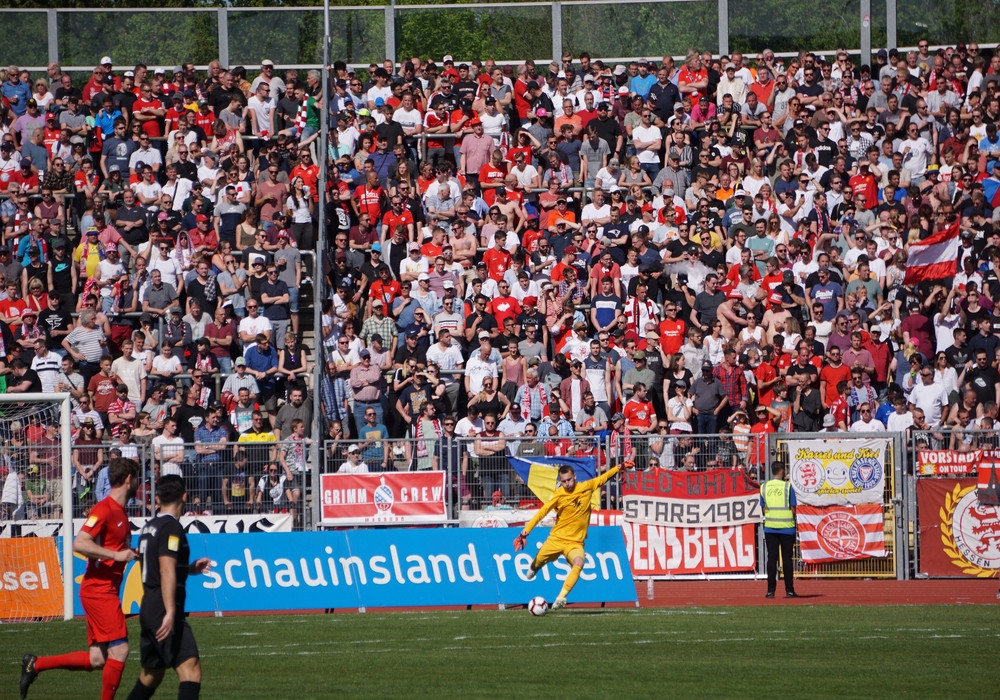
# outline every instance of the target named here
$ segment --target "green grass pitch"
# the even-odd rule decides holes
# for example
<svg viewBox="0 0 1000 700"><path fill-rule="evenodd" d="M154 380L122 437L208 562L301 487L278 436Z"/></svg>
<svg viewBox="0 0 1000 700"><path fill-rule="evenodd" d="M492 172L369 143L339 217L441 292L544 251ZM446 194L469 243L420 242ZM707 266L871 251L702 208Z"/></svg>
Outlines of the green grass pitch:
<svg viewBox="0 0 1000 700"><path fill-rule="evenodd" d="M649 609L569 609L535 619L526 610L191 618L201 652L204 676L201 696L206 699L419 698L543 698L762 697L805 698L912 697L917 698L996 697L1000 686L1000 608L991 606L783 607L778 603L768 607ZM0 698L16 698L20 659L23 653L51 654L80 649L86 634L82 620L36 624L0 625ZM31 688L29 699L94 698L100 694L100 675L54 671L42 674ZM134 618L128 623L133 650L117 697L126 698L138 674L138 626ZM155 697L176 698L176 676L170 673Z"/></svg>

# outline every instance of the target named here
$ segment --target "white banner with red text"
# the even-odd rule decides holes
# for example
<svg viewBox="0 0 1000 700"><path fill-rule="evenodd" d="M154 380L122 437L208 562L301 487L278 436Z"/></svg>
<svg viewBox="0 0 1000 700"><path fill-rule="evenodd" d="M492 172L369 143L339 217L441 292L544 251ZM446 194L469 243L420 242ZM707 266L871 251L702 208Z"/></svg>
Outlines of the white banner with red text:
<svg viewBox="0 0 1000 700"><path fill-rule="evenodd" d="M381 525L392 525L424 523L442 523L448 520L447 493L445 487L445 471L420 471L416 472L388 472L357 474L321 474L321 526Z"/></svg>
<svg viewBox="0 0 1000 700"><path fill-rule="evenodd" d="M942 476L971 474L977 470L984 459L991 463L996 460L995 451L989 450L976 449L964 452L956 450L917 450L917 475L922 476Z"/></svg>

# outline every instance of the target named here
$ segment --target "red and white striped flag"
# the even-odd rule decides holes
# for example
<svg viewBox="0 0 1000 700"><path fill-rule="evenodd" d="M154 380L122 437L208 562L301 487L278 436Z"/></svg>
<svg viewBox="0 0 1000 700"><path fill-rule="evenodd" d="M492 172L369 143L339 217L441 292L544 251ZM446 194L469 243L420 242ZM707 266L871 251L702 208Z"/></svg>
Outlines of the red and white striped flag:
<svg viewBox="0 0 1000 700"><path fill-rule="evenodd" d="M907 284L944 279L956 275L959 246L959 234L960 220L956 220L954 224L921 241L910 245L903 284Z"/></svg>
<svg viewBox="0 0 1000 700"><path fill-rule="evenodd" d="M804 563L814 564L885 556L883 511L881 504L864 504L853 506L841 506L819 507L800 505L796 508L796 513L801 557Z"/></svg>

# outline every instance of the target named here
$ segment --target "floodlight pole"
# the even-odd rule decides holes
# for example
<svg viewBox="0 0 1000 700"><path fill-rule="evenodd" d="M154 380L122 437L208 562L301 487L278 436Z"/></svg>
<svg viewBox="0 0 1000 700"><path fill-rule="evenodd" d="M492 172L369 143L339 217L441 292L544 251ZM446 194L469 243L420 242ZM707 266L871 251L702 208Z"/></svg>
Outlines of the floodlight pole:
<svg viewBox="0 0 1000 700"><path fill-rule="evenodd" d="M317 246L313 274L314 299L313 306L315 349L315 359L313 375L313 434L310 449L312 465L312 524L318 523L321 506L320 463L326 454L323 449L324 437L324 420L320 386L325 370L322 317L322 303L326 293L323 265L327 243L326 216L326 198L328 174L329 135L330 61L330 0L324 0L324 21L320 107L320 142L316 152L319 160L318 213Z"/></svg>

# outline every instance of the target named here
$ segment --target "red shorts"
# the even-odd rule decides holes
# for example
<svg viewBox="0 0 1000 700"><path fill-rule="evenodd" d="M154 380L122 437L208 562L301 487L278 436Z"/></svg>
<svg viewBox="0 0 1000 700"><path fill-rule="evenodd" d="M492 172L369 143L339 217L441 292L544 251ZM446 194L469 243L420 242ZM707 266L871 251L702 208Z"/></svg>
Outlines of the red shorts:
<svg viewBox="0 0 1000 700"><path fill-rule="evenodd" d="M122 605L118 595L108 592L88 592L81 590L80 599L85 615L88 637L88 645L92 646L102 643L108 643L127 638L126 620L122 610Z"/></svg>

